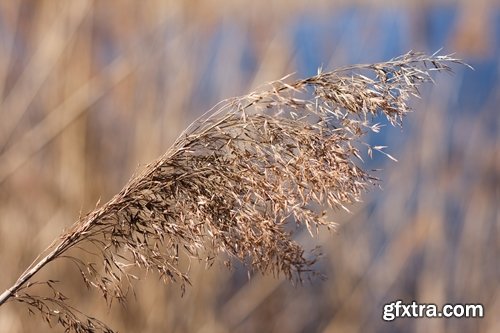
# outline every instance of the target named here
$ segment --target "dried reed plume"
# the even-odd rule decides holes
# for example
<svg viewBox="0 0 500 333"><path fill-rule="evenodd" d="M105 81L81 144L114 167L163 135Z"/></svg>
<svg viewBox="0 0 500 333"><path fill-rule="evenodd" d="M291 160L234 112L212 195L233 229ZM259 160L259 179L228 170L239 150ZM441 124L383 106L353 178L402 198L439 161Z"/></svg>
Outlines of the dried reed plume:
<svg viewBox="0 0 500 333"><path fill-rule="evenodd" d="M301 245L294 241L294 233L304 225L313 234L321 225L331 229L335 224L325 219L324 208L346 209L349 204L360 200L361 194L377 180L359 166L361 159L360 149L367 147L369 154L383 147L371 147L362 141L363 135L369 131L379 132L380 125L372 123L375 116L383 113L393 125L400 125L403 117L409 112L408 98L419 95L418 85L431 80L431 71L450 71L448 64L462 62L450 56L428 55L412 52L387 62L347 67L289 83L284 79L269 84L248 95L224 101L190 125L163 156L148 166L107 203L81 218L24 272L15 284L0 296L0 305L9 300L25 303L30 312L39 312L51 324L60 324L68 331L80 332L113 331L98 319L86 316L67 303L67 298L59 292L54 281L31 282L34 274L56 258L67 258L76 265L87 287L98 289L109 304L115 299L123 303L138 269L157 272L164 281L177 281L184 287L189 281L189 262L194 259L211 263L221 253L237 258L252 270L279 275L298 281L311 272L318 253L306 254ZM38 296L33 286L47 288L47 296Z"/></svg>

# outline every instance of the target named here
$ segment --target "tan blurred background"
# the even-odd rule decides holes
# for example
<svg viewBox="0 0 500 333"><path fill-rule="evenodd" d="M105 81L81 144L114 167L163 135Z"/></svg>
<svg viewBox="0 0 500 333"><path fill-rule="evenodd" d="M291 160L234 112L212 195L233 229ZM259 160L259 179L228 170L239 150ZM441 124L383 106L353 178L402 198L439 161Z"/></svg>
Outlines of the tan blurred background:
<svg viewBox="0 0 500 333"><path fill-rule="evenodd" d="M325 254L317 268L328 277L296 287L279 278L255 276L249 280L244 270L227 271L221 263L208 270L201 264L193 264L192 286L182 299L177 285L163 286L153 274L137 284L136 297L131 297L127 309L116 305L108 310L97 294L87 292L71 265L61 262L41 275L64 281L61 285L78 308L93 314L121 332L500 332L500 185L499 85L500 67L500 7L496 1L253 1L6 1L0 1L0 289L7 288L45 247L82 214L93 208L98 200L107 201L139 167L158 157L193 119L223 98L243 94L263 83L296 71L296 78L311 75L322 65L326 70L345 64L386 60L413 49L432 53L443 46L443 53L454 53L475 67L475 71L455 66L455 76L441 75L434 86L423 89L424 98L414 104L417 111L407 119L403 130L386 128L384 133L370 139L373 143L386 144L399 163L378 157L368 163L368 167L384 169L377 174L384 180L383 190L373 189L351 215L334 215L341 226L336 234L325 232L318 240L300 236L305 244L322 243ZM483 303L487 315L481 319L398 319L390 323L382 322L382 304L400 299L429 303ZM0 308L0 332L60 332L61 328L50 329L38 316L31 316L18 304L8 303Z"/></svg>

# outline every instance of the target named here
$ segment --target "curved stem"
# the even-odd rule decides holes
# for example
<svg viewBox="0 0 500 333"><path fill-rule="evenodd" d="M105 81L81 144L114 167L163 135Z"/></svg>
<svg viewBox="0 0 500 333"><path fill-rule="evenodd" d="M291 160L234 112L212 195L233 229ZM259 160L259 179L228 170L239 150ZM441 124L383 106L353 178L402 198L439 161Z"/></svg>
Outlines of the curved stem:
<svg viewBox="0 0 500 333"><path fill-rule="evenodd" d="M21 275L14 285L5 291L0 295L0 306L4 304L8 299L14 296L18 290L42 268L48 263L54 259L64 251L64 246L65 240L64 240L48 254L40 260L31 268Z"/></svg>

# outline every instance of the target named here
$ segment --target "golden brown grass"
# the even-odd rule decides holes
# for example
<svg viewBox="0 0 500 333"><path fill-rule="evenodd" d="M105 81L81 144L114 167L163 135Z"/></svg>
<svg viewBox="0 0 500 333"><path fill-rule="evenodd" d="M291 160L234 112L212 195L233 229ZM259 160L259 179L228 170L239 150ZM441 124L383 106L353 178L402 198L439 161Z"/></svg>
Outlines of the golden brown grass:
<svg viewBox="0 0 500 333"><path fill-rule="evenodd" d="M294 238L295 231L305 226L311 234L317 233L320 227L334 228L335 224L324 217L326 208L343 209L360 200L362 194L377 179L360 166L364 148L370 156L373 150L382 151L382 147L371 147L362 140L367 131L379 132L380 126L372 120L381 113L394 125L400 125L403 118L410 110L408 103L409 97L419 95L418 85L432 80L432 71L450 71L449 63L462 63L451 56L427 55L411 52L387 62L347 67L293 82L285 78L268 84L248 95L223 101L188 127L162 157L148 166L107 203L81 218L23 273L15 284L0 296L0 305L8 300L22 302L33 312L38 311L50 324L60 324L68 331L83 332L95 330L113 331L100 320L81 314L59 290L55 280L33 281L34 275L54 260L63 258L75 264L87 287L98 289L109 304L115 300L124 303L139 270L154 271L166 282L190 283L188 261L201 260L211 264L221 253L241 261L251 270L285 276L291 280L302 281L303 277L314 272L311 266L316 262L318 252L307 253ZM43 287L50 292L42 296L31 291Z"/></svg>
<svg viewBox="0 0 500 333"><path fill-rule="evenodd" d="M220 99L254 90L256 86L297 70L303 78L323 63L326 69L352 63L380 61L409 47L429 51L444 45L478 67L478 72L455 66L456 76L436 75L437 85L421 89L423 99L411 102L415 111L405 121L404 130L388 127L368 140L375 145L388 145L398 164L380 156L364 166L378 168L383 190L375 189L363 195L363 202L348 207L353 213L327 210L327 218L338 222L337 233L324 232L313 238L302 227L293 238L308 250L320 243L323 255L315 267L329 279L296 287L285 279L255 273L250 280L239 264L227 271L221 261L207 271L204 264L191 260L189 274L192 284L181 299L178 283L163 284L154 273L134 284L134 294L125 306L107 306L97 290L82 288L81 277L69 260L56 260L39 272L35 280L58 279L58 287L80 311L101 319L118 332L351 332L499 332L500 292L497 264L499 251L498 175L500 168L497 106L500 102L498 84L488 93L484 72L496 75L495 28L497 1L483 1L472 10L468 1L400 2L395 8L387 1L316 1L277 0L271 7L268 2L216 1L120 1L120 5L106 1L39 1L12 0L0 2L0 91L0 128L10 127L9 134L0 130L0 172L0 294L82 212L92 211L99 197L105 203L121 189L135 169L163 154L199 111L207 110ZM381 304L398 298L443 304L449 302L482 302L487 312L484 319L401 319L389 324L380 320ZM61 326L51 328L19 302L8 302L0 308L0 332L63 332ZM436 21L449 27L449 36L432 34ZM296 28L309 27L305 40L296 40ZM304 51L314 55L305 65ZM449 9L453 15L441 21ZM482 5L490 2L484 15ZM91 257L80 252L82 260Z"/></svg>

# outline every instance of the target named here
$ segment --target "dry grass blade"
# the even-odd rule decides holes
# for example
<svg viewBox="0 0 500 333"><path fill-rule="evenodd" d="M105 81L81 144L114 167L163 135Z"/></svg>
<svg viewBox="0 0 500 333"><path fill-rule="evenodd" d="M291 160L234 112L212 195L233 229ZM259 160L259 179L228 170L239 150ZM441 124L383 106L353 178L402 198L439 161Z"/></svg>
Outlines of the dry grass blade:
<svg viewBox="0 0 500 333"><path fill-rule="evenodd" d="M72 331L112 330L98 320L85 317L66 303L65 297L58 293L51 281L45 283L54 295L43 298L29 293L31 286L26 284L43 266L57 258L65 257L75 263L88 287L98 289L109 303L115 300L124 301L135 268L156 272L166 281L177 281L183 286L189 282L189 271L182 258L212 261L221 253L237 258L253 270L285 276L289 279L301 281L310 272L318 254L306 254L301 245L294 241L294 232L305 225L312 234L321 226L334 227L334 223L324 219L323 211L327 208L340 209L360 200L362 193L377 180L359 166L361 158L359 148L364 147L363 136L367 131L379 131L378 125L373 123L373 117L383 113L393 125L399 125L410 109L408 102L410 96L419 96L418 85L431 80L431 71L450 71L449 63L462 63L451 56L427 55L411 52L388 62L348 67L294 82L275 81L248 95L225 101L193 123L164 155L135 177L109 202L80 219L51 249L50 253L27 270L14 285L1 296L0 304L10 299L26 303L32 311L37 310L50 322L57 322ZM88 261L79 256L82 250L94 260Z"/></svg>

